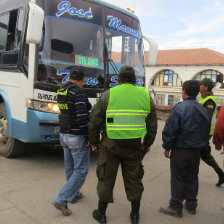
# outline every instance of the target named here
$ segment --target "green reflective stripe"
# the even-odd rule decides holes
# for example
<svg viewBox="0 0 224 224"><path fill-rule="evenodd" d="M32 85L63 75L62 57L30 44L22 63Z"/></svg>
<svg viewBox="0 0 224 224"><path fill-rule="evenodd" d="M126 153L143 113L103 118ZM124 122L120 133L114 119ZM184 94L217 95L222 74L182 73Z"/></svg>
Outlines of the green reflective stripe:
<svg viewBox="0 0 224 224"><path fill-rule="evenodd" d="M212 126L215 126L216 122L216 118L217 110L215 110L213 114L212 120L211 123Z"/></svg>
<svg viewBox="0 0 224 224"><path fill-rule="evenodd" d="M131 114L117 114L113 115L109 114L111 115L107 115L107 121L110 120L110 122L107 122L109 126L110 125L141 125L145 125L145 120L147 116L145 115L140 114L136 115Z"/></svg>
<svg viewBox="0 0 224 224"><path fill-rule="evenodd" d="M57 95L67 95L67 89L58 89L57 91Z"/></svg>
<svg viewBox="0 0 224 224"><path fill-rule="evenodd" d="M140 129L145 128L144 124L143 126L108 126L108 129L118 129L116 130L123 129Z"/></svg>
<svg viewBox="0 0 224 224"><path fill-rule="evenodd" d="M199 102L202 106L203 105L210 99L216 104L216 107L214 112L213 113L211 124L210 131L209 135L213 135L214 133L215 126L217 113L217 104L216 97L213 95L209 95L211 96L208 96L204 98L200 98Z"/></svg>
<svg viewBox="0 0 224 224"><path fill-rule="evenodd" d="M150 97L148 91L143 87L138 87L134 85L130 84L123 84L118 86L117 86L110 89L110 97L106 113L106 126L107 136L112 139L126 139L139 138L145 136L147 132L146 125L146 119L151 110Z"/></svg>
<svg viewBox="0 0 224 224"><path fill-rule="evenodd" d="M142 127L144 126L145 128L145 124L140 125L142 124L135 125L131 124L131 125L126 124L124 125L119 125L115 124L117 125L108 125L108 127L124 127L122 126L131 127L133 126L134 127L139 127L137 126Z"/></svg>
<svg viewBox="0 0 224 224"><path fill-rule="evenodd" d="M211 95L204 98L200 98L199 100L199 103L203 105L210 99L217 105L216 97L213 95Z"/></svg>
<svg viewBox="0 0 224 224"><path fill-rule="evenodd" d="M212 118L210 131L209 135L213 135L214 134L215 126L217 115L217 106L213 114Z"/></svg>
<svg viewBox="0 0 224 224"><path fill-rule="evenodd" d="M149 114L148 110L147 112L139 112L125 111L108 111L107 114L128 114L126 115L131 114L137 114L135 115L141 114L139 115L145 114Z"/></svg>
<svg viewBox="0 0 224 224"><path fill-rule="evenodd" d="M108 111L114 112L112 111L117 112L121 111L122 113L122 111L133 112L151 112L148 110L116 110L108 109Z"/></svg>

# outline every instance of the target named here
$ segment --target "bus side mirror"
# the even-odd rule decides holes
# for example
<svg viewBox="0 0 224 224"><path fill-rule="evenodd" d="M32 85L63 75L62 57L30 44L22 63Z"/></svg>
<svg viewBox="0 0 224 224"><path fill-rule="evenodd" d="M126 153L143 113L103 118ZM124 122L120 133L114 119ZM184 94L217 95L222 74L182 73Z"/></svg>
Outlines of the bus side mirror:
<svg viewBox="0 0 224 224"><path fill-rule="evenodd" d="M43 9L36 5L35 3L29 2L29 9L28 22L26 39L26 43L28 43L39 44L41 41L42 32L44 17L44 13Z"/></svg>

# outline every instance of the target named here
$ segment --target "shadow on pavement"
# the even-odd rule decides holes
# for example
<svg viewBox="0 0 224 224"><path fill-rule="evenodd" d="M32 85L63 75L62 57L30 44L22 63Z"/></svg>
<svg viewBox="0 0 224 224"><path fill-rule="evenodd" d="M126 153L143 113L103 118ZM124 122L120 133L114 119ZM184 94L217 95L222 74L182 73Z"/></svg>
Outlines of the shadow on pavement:
<svg viewBox="0 0 224 224"><path fill-rule="evenodd" d="M55 146L36 144L29 144L25 151L25 153L20 157L15 159L20 160L25 160L48 161L63 161L63 150L61 146L59 145ZM97 161L99 152L92 152L91 150L90 155L90 164L98 162Z"/></svg>

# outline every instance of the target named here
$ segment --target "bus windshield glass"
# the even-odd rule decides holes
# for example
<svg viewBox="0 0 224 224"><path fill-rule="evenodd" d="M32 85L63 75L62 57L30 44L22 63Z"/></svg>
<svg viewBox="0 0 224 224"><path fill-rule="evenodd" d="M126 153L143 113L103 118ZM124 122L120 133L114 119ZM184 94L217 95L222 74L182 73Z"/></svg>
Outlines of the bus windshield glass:
<svg viewBox="0 0 224 224"><path fill-rule="evenodd" d="M86 73L85 87L93 87L102 88L104 81L103 82L104 72L103 49L103 29L101 8L97 5L89 2L78 0L74 2L53 0L49 1L43 0L39 0L38 3L45 11L45 18L44 23L43 38L39 48L39 55L37 81L48 83L59 84L66 82L71 71L81 69Z"/></svg>
<svg viewBox="0 0 224 224"><path fill-rule="evenodd" d="M40 46L39 52L41 56L39 62L39 70L44 69L48 70L45 77L38 76L39 81L45 81L56 84L61 82L71 70L82 69L87 74L103 75L103 31L102 27L92 24L84 23L84 24L79 21L71 20L60 19L50 18L45 18L45 34L44 47ZM51 31L47 34L47 28Z"/></svg>
<svg viewBox="0 0 224 224"><path fill-rule="evenodd" d="M107 74L109 74L110 82L109 86L112 87L117 85L118 79L117 75L120 68L125 65L129 65L134 68L137 80L137 85L144 85L144 52L142 40L142 36L139 21L133 16L128 15L122 12L105 7L105 31L106 54L107 56Z"/></svg>
<svg viewBox="0 0 224 224"><path fill-rule="evenodd" d="M119 69L124 65L129 65L133 67L134 67L136 75L138 76L140 75L144 75L144 60L142 50L143 48L141 39L137 38L134 38L124 34L110 30L106 30L106 42L108 57L109 62L108 64L109 70L109 74L116 74Z"/></svg>
<svg viewBox="0 0 224 224"><path fill-rule="evenodd" d="M102 4L86 1L79 0L73 1L61 1L53 0L49 1L43 0L38 0L41 7L44 8L45 14L44 28L42 41L39 47L38 70L37 81L44 83L60 84L67 81L70 73L73 70L81 69L85 72L86 76L84 87L93 88L105 88L109 87L111 82L113 83L112 77L116 76L120 68L124 65L129 65L133 66L136 72L136 76L144 78L144 63L142 39L139 22L135 17L126 13Z"/></svg>

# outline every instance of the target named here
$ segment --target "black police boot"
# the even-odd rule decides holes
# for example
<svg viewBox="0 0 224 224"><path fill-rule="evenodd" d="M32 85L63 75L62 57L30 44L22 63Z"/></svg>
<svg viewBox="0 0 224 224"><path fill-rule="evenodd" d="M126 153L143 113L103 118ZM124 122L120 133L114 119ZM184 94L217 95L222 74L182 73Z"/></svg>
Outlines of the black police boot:
<svg viewBox="0 0 224 224"><path fill-rule="evenodd" d="M93 218L99 222L101 224L105 224L107 223L106 216L106 211L108 203L102 202L99 201L98 204L98 209L95 209L92 214Z"/></svg>
<svg viewBox="0 0 224 224"><path fill-rule="evenodd" d="M132 210L130 214L131 223L134 224L138 224L139 222L139 215L140 201L136 201L138 202L131 202Z"/></svg>
<svg viewBox="0 0 224 224"><path fill-rule="evenodd" d="M224 173L222 172L218 174L219 179L216 185L217 186L221 186L224 182Z"/></svg>
<svg viewBox="0 0 224 224"><path fill-rule="evenodd" d="M216 167L215 165L214 169L215 171L218 175L219 179L216 185L217 186L221 186L224 182L224 173L222 169L218 166Z"/></svg>

